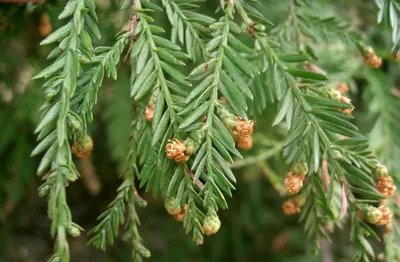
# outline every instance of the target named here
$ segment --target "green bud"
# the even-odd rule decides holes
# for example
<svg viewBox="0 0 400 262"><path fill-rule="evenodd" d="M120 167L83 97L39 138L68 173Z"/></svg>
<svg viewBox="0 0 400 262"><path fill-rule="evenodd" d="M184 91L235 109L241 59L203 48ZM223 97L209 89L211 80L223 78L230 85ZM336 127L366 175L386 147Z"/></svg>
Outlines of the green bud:
<svg viewBox="0 0 400 262"><path fill-rule="evenodd" d="M340 101L342 96L339 90L334 89L330 89L329 92L329 97L334 100L339 101Z"/></svg>
<svg viewBox="0 0 400 262"><path fill-rule="evenodd" d="M258 24L254 26L254 29L261 32L265 31L265 26L261 24Z"/></svg>
<svg viewBox="0 0 400 262"><path fill-rule="evenodd" d="M299 161L295 162L291 170L295 175L305 176L308 172L308 164L304 161Z"/></svg>
<svg viewBox="0 0 400 262"><path fill-rule="evenodd" d="M40 187L38 191L39 191L38 193L40 197L44 197L48 195L49 192L51 187L48 185L44 185Z"/></svg>
<svg viewBox="0 0 400 262"><path fill-rule="evenodd" d="M51 87L53 88L47 88L45 91L45 99L49 101L58 94L59 90L59 88L55 87Z"/></svg>
<svg viewBox="0 0 400 262"><path fill-rule="evenodd" d="M374 170L374 174L377 178L382 177L387 177L389 176L387 167L386 166L379 163Z"/></svg>
<svg viewBox="0 0 400 262"><path fill-rule="evenodd" d="M165 208L170 215L176 215L180 214L182 210L180 206L176 207L178 208L174 208L175 206L175 198L173 197L166 200L164 204Z"/></svg>
<svg viewBox="0 0 400 262"><path fill-rule="evenodd" d="M67 231L70 236L75 237L79 237L81 234L80 229L74 226L69 226L71 227L68 227Z"/></svg>
<svg viewBox="0 0 400 262"><path fill-rule="evenodd" d="M74 115L70 114L68 114L68 125L72 128L77 130L80 129L81 125L81 123Z"/></svg>
<svg viewBox="0 0 400 262"><path fill-rule="evenodd" d="M215 213L208 213L204 219L202 228L205 235L210 235L214 234L218 232L221 225L221 221L219 219L218 215Z"/></svg>
<svg viewBox="0 0 400 262"><path fill-rule="evenodd" d="M374 224L378 222L382 217L383 216L382 212L378 208L371 206L370 206L367 211L365 215L366 215L366 220L370 223Z"/></svg>
<svg viewBox="0 0 400 262"><path fill-rule="evenodd" d="M89 61L90 60L86 57L82 55L82 57L81 55L79 60L81 63L85 63Z"/></svg>
<svg viewBox="0 0 400 262"><path fill-rule="evenodd" d="M149 258L151 256L151 252L145 247L142 245L140 245L138 250L142 257Z"/></svg>
<svg viewBox="0 0 400 262"><path fill-rule="evenodd" d="M303 194L299 194L301 195L296 195L294 198L295 201L298 206L300 207L304 206L304 205L306 201L306 196Z"/></svg>
<svg viewBox="0 0 400 262"><path fill-rule="evenodd" d="M337 160L342 160L343 157L340 151L336 150L333 150L332 153L332 157Z"/></svg>
<svg viewBox="0 0 400 262"><path fill-rule="evenodd" d="M189 138L187 138L184 142L184 143L186 147L185 153L189 155L190 155L194 154L197 150L197 146L193 139Z"/></svg>

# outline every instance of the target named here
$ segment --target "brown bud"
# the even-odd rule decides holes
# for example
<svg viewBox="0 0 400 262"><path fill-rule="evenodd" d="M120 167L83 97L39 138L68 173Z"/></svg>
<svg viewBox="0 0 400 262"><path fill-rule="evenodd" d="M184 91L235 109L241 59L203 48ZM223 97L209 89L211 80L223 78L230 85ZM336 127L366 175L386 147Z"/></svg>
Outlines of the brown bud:
<svg viewBox="0 0 400 262"><path fill-rule="evenodd" d="M169 140L169 142L166 146L166 153L168 158L171 159L175 159L176 162L181 163L185 162L188 158L184 153L186 149L186 146L176 138L171 139L173 140Z"/></svg>
<svg viewBox="0 0 400 262"><path fill-rule="evenodd" d="M298 206L296 201L293 198L288 200L282 203L282 209L285 215L291 215L302 212L301 211L301 208Z"/></svg>
<svg viewBox="0 0 400 262"><path fill-rule="evenodd" d="M179 213L181 214L174 215L174 219L179 222L182 222L184 218L184 215L186 214Z"/></svg>
<svg viewBox="0 0 400 262"><path fill-rule="evenodd" d="M40 19L39 32L41 36L46 36L50 34L52 30L52 25L48 14L43 14Z"/></svg>
<svg viewBox="0 0 400 262"><path fill-rule="evenodd" d="M175 161L178 163L185 163L190 157L190 155L186 155L183 153L179 155L175 158Z"/></svg>
<svg viewBox="0 0 400 262"><path fill-rule="evenodd" d="M180 204L178 207L174 209L175 202L175 198L171 198L167 200L166 200L164 204L165 208L170 215L175 215L173 216L180 214L182 211Z"/></svg>
<svg viewBox="0 0 400 262"><path fill-rule="evenodd" d="M152 122L154 115L155 108L151 106L146 106L145 111L145 120L148 122Z"/></svg>
<svg viewBox="0 0 400 262"><path fill-rule="evenodd" d="M217 214L207 214L205 218L204 219L202 228L204 233L205 234L209 236L218 232L221 225L221 222Z"/></svg>
<svg viewBox="0 0 400 262"><path fill-rule="evenodd" d="M379 225L385 225L390 224L392 220L393 214L389 207L381 206L380 207L379 205L378 210L380 210L382 214L382 217L374 224Z"/></svg>
<svg viewBox="0 0 400 262"><path fill-rule="evenodd" d="M247 150L251 149L253 145L253 141L251 137L252 136L239 136L241 137L237 137L236 146L236 147L240 149Z"/></svg>
<svg viewBox="0 0 400 262"><path fill-rule="evenodd" d="M253 129L254 121L252 120L243 120L242 118L238 118L236 121L236 129L238 136L248 136L252 134L253 133Z"/></svg>
<svg viewBox="0 0 400 262"><path fill-rule="evenodd" d="M178 222L182 222L184 218L188 205L186 204L185 203L183 210L178 214L174 215L174 219L178 221Z"/></svg>
<svg viewBox="0 0 400 262"><path fill-rule="evenodd" d="M345 83L339 83L338 85L337 83L336 89L342 94L344 94L348 92L349 90L349 86Z"/></svg>
<svg viewBox="0 0 400 262"><path fill-rule="evenodd" d="M387 198L393 196L396 190L396 186L394 185L392 177L388 176L384 177L381 177L377 178L376 182L375 187L381 194Z"/></svg>
<svg viewBox="0 0 400 262"><path fill-rule="evenodd" d="M291 194L295 194L299 192L303 185L303 183L304 177L299 175L295 175L291 172L288 172L286 177L284 180L284 185L287 192L287 193Z"/></svg>
<svg viewBox="0 0 400 262"><path fill-rule="evenodd" d="M74 142L71 148L72 153L74 153L77 157L82 158L88 157L91 153L93 149L93 142L92 138L88 135L86 134L82 134L84 135L80 135L77 139L78 140Z"/></svg>
<svg viewBox="0 0 400 262"><path fill-rule="evenodd" d="M354 109L355 108L348 108L344 109L340 109L340 111L344 112L346 114L351 115ZM351 99L348 98L344 96L342 96L340 100L342 102L349 104L351 104Z"/></svg>
<svg viewBox="0 0 400 262"><path fill-rule="evenodd" d="M370 46L367 51L365 55L364 56L365 61L370 67L377 68L381 67L382 63L382 58L377 56L375 53L375 52Z"/></svg>

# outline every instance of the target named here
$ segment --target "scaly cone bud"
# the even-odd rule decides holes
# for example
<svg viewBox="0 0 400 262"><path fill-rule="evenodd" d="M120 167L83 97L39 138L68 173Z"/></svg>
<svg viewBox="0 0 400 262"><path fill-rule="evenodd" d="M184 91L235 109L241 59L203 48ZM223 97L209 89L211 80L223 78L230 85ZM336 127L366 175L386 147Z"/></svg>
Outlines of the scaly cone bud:
<svg viewBox="0 0 400 262"><path fill-rule="evenodd" d="M366 219L369 223L374 224L375 224L382 219L383 214L382 213L378 208L374 207L370 206L372 207L369 207L365 215L366 215Z"/></svg>
<svg viewBox="0 0 400 262"><path fill-rule="evenodd" d="M150 123L152 122L154 116L156 104L157 103L157 99L159 92L160 91L155 91L149 99L148 103L145 109L145 120Z"/></svg>
<svg viewBox="0 0 400 262"><path fill-rule="evenodd" d="M304 176L303 177L308 173L308 164L304 161L296 161L291 169L294 175Z"/></svg>
<svg viewBox="0 0 400 262"><path fill-rule="evenodd" d="M245 120L241 118L238 118L236 121L236 128L237 136L240 137L249 136L253 133L253 129L254 121L252 120Z"/></svg>
<svg viewBox="0 0 400 262"><path fill-rule="evenodd" d="M92 138L89 135L81 133L77 135L77 139L73 144L71 150L77 157L83 158L88 157L91 153L93 149L93 142Z"/></svg>
<svg viewBox="0 0 400 262"><path fill-rule="evenodd" d="M221 221L219 219L218 215L214 212L210 213L208 213L204 219L202 228L204 233L205 234L209 236L218 232L221 225Z"/></svg>
<svg viewBox="0 0 400 262"><path fill-rule="evenodd" d="M174 215L174 219L178 221L178 222L182 222L184 218L188 205L186 204L185 204L183 210L179 213L180 214Z"/></svg>
<svg viewBox="0 0 400 262"><path fill-rule="evenodd" d="M185 153L186 155L190 155L194 154L197 150L197 146L194 140L190 138L186 138L184 142L184 144L186 147Z"/></svg>
<svg viewBox="0 0 400 262"><path fill-rule="evenodd" d="M355 108L347 108L343 109L340 109L340 111L341 111L348 115L351 115L354 109ZM348 98L344 96L342 96L340 100L341 102L346 103L351 105L352 103L351 104L351 99Z"/></svg>
<svg viewBox="0 0 400 262"><path fill-rule="evenodd" d="M146 106L145 111L145 120L150 123L152 122L154 115L155 108L151 106Z"/></svg>
<svg viewBox="0 0 400 262"><path fill-rule="evenodd" d="M304 176L296 175L295 176L292 172L288 172L286 177L284 180L284 185L287 192L287 193L291 194L295 194L299 192L303 185Z"/></svg>
<svg viewBox="0 0 400 262"><path fill-rule="evenodd" d="M49 15L45 13L43 13L40 19L39 32L41 36L46 36L50 34L52 30L52 26Z"/></svg>
<svg viewBox="0 0 400 262"><path fill-rule="evenodd" d="M218 107L218 113L219 117L225 126L230 130L235 128L236 124L236 122L237 118L231 113L226 109L222 107Z"/></svg>
<svg viewBox="0 0 400 262"><path fill-rule="evenodd" d="M376 181L375 187L381 194L387 198L389 198L393 196L396 190L396 186L394 185L392 177L388 176L384 177L378 177Z"/></svg>
<svg viewBox="0 0 400 262"><path fill-rule="evenodd" d="M344 94L348 92L349 90L349 86L345 83L340 83L336 85L336 90L337 90L342 94Z"/></svg>
<svg viewBox="0 0 400 262"><path fill-rule="evenodd" d="M378 208L374 207L370 206L372 207L369 207L366 213L366 220L370 223L380 226L390 224L392 220L393 214L390 209L390 208L383 206L379 206Z"/></svg>
<svg viewBox="0 0 400 262"><path fill-rule="evenodd" d="M180 206L180 205L176 208L174 208L175 202L175 197L174 199L173 197L167 200L166 200L164 204L165 208L170 215L175 215L173 216L180 214L182 210Z"/></svg>
<svg viewBox="0 0 400 262"><path fill-rule="evenodd" d="M374 174L377 178L382 177L387 177L389 176L387 167L386 166L379 163L376 167L373 172Z"/></svg>
<svg viewBox="0 0 400 262"><path fill-rule="evenodd" d="M166 152L167 158L172 159L173 159L178 163L183 163L187 161L189 159L190 155L185 155L186 148L185 144L179 141L178 139L174 138L171 141L170 139L166 146Z"/></svg>
<svg viewBox="0 0 400 262"><path fill-rule="evenodd" d="M236 147L240 149L247 150L251 149L253 146L253 141L251 136L246 136L242 137L237 137L236 146Z"/></svg>
<svg viewBox="0 0 400 262"><path fill-rule="evenodd" d="M363 54L365 62L366 62L370 67L377 68L381 67L382 63L382 58L377 56L375 53L374 49L372 47L368 47L365 51L364 49L364 54Z"/></svg>
<svg viewBox="0 0 400 262"><path fill-rule="evenodd" d="M301 208L300 207L294 198L292 198L290 199L285 201L282 205L282 209L285 215L291 215L296 214L301 212Z"/></svg>

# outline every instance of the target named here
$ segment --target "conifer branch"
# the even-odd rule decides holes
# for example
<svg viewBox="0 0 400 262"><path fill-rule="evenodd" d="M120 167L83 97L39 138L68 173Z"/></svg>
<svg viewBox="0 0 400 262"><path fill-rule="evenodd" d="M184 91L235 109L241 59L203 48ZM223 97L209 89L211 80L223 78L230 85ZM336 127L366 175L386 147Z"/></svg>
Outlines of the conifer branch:
<svg viewBox="0 0 400 262"><path fill-rule="evenodd" d="M392 41L393 43L391 52L394 57L396 57L398 53L400 44L399 18L400 12L400 2L397 0L376 0L375 2L379 9L377 16L378 24L383 22L390 25L392 29Z"/></svg>
<svg viewBox="0 0 400 262"><path fill-rule="evenodd" d="M377 200L383 197L375 188L374 178L370 174L380 167L374 156L368 149L367 139L358 133L358 129L348 122L351 118L352 106L349 99L344 98L319 82L328 78L323 74L301 69L289 68L284 64L290 62L301 63L308 59L299 55L278 55L271 46L271 42L265 33L252 30L257 24L250 19L246 12L245 8L240 8L242 20L253 34L266 57L262 62L270 64L264 68L273 67L274 91L275 97L279 101L278 112L273 125L277 125L286 118L289 130L285 145L284 153L289 163L303 162L307 163L310 171L310 183L314 186L320 185L321 194L317 195L318 203L325 203L322 207L323 212L329 217L332 222L336 223L336 219L333 215L329 203L331 198L330 194L323 194L322 183L317 183L315 172L319 170L321 155L326 155L328 160L330 173L334 176L330 183L332 187L335 180L346 183L349 189L350 207L351 217L356 216L354 204L355 199ZM358 218L352 220L352 227L355 232L354 240L360 244L361 250L360 256L364 259L368 259L367 255L375 256L365 237L368 231L365 224L360 223ZM325 235L323 228L324 221L318 221L319 212L313 214L305 212L304 214L308 214L306 221L306 231L317 232L314 236L314 243L319 243L319 239ZM305 34L295 29L296 40L300 42L297 48L300 54L303 50L300 34ZM297 193L301 187L302 183L295 189L290 187L291 193ZM292 183L292 174L287 177L287 183ZM291 23L298 23L298 17L293 17ZM315 205L316 200L310 200L309 205ZM295 164L292 168L294 174L297 168ZM342 140L341 136L349 137ZM296 28L296 24L290 26ZM353 195L357 193L357 198ZM279 78L283 78L282 82Z"/></svg>
<svg viewBox="0 0 400 262"><path fill-rule="evenodd" d="M136 212L136 205L145 206L146 202L140 197L134 181L147 192L151 190L154 197L160 196L164 199L167 212L183 223L184 229L198 245L204 242L204 235L216 234L221 225L217 212L228 207L225 195L232 196L236 179L231 169L251 164L257 164L264 173L272 173L264 161L281 150L291 168L283 182L273 172L269 178L278 192L294 195L282 205L285 214L299 213L307 235L312 240L314 253L318 251L321 240L328 237L335 226L341 227L346 217L351 221L350 239L360 247L354 259L368 261L376 256L367 236L380 239L366 222L386 227L384 238L387 242L386 254L387 258L399 258L400 250L390 248L400 236L398 221L392 221L393 212L387 206L397 210L393 202L383 201L393 196L396 189L386 167L380 164L370 149L367 139L351 121L354 108L350 99L327 85L328 73L311 62L316 57L312 44L323 44L336 39L353 44L362 52L366 63L376 68L383 62L342 19L310 15L309 10L316 10L304 0L288 1L288 17L285 23L275 26L258 10L257 1L232 0L221 1L217 13L222 14L218 20L198 12L198 0L161 0L162 8L149 0L124 0L122 8L130 7L130 28L119 34L113 46L93 48L92 38L100 36L93 0L69 0L59 18L71 20L47 37L41 44L59 43L48 56L55 62L34 78L49 78L43 86L47 100L41 108L42 118L35 132L40 142L31 155L37 155L45 151L37 173L46 181L39 189L40 196L49 196L49 216L52 220L52 237L56 238L55 252L50 261L70 261L67 235L78 236L83 229L73 223L67 201L65 186L80 177L72 160L72 153L79 157L87 157L93 149L93 141L87 133L89 123L93 121L93 111L104 76L117 79L117 66L125 49L131 65L130 97L134 116L126 170L121 175L122 183L107 210L99 216L99 224L88 233L92 236L90 243L103 250L115 241L121 225L125 224L124 239L131 242L133 248L132 257L136 262L151 255L145 247L138 230L140 222ZM371 89L381 111L371 110L380 117L371 135L374 141L373 147L392 170L400 169L392 153L400 151L400 143L395 134L399 132L392 105L397 106L386 88L379 88L378 82L386 82L370 77ZM276 126L286 122L287 135L285 141L280 142L250 158L232 163L235 157L242 158L238 149L248 149L252 147L253 120L248 120L248 115L263 112L269 102L276 103L278 111L271 125ZM379 0L380 18L385 11L393 29L394 51L398 46L397 0ZM170 41L164 35L165 29L155 24L153 14L164 9L172 28ZM196 65L187 77L179 69L190 58ZM244 33L252 39L254 48L243 43L238 37ZM186 47L187 54L183 52L177 42ZM380 147L394 150L381 152ZM377 142L376 137L385 138Z"/></svg>
<svg viewBox="0 0 400 262"><path fill-rule="evenodd" d="M117 191L117 196L109 205L107 210L98 217L101 222L88 233L93 236L89 242L93 244L99 249L106 250L107 243L112 245L119 232L119 226L125 223L126 218L127 220L126 225L127 229L124 235L124 239L132 242L132 258L136 261L141 261L143 257L150 257L150 253L145 247L142 242L142 239L138 231L138 226L141 224L137 215L135 204L137 204L142 207L146 206L147 202L140 197L135 186L135 178L139 175L137 166L138 160L138 142L140 139L143 131L140 127L143 123L140 122L144 119L133 119L133 137L130 138L130 150L127 162L127 167L120 177L124 180L123 181ZM132 112L136 115L137 111Z"/></svg>
<svg viewBox="0 0 400 262"><path fill-rule="evenodd" d="M214 18L192 11L193 8L199 8L199 5L195 4L199 1L193 0L189 0L185 2L173 0L163 0L163 5L167 13L168 18L172 26L172 32L171 34L172 42L176 43L178 39L181 44L185 44L187 53L194 62L202 58L207 61L208 56L205 47L205 42L209 40L211 37L208 27L215 22Z"/></svg>
<svg viewBox="0 0 400 262"><path fill-rule="evenodd" d="M71 105L76 108L74 111L78 112L83 121L85 131L89 123L93 121L93 115L92 110L97 101L98 93L103 81L104 75L111 77L115 80L117 79L117 69L116 67L120 60L120 57L126 46L131 35L131 32L121 32L116 41L112 47L101 46L94 49L95 56L89 61L91 67L78 81L78 87L81 91L75 95L72 100Z"/></svg>
<svg viewBox="0 0 400 262"><path fill-rule="evenodd" d="M93 49L89 33L100 37L96 23L97 19L94 2L81 0L70 0L59 16L59 20L72 17L70 21L54 32L41 42L42 45L59 42L59 46L54 49L48 57L57 58L55 62L36 75L33 79L50 78L43 86L48 101L42 106L42 118L35 132L39 134L37 138L41 141L31 154L36 155L46 151L39 166L37 174L47 181L39 188L39 194L43 196L48 195L49 206L48 213L52 220L51 233L52 237L56 239L54 254L49 260L66 262L70 260L69 249L67 238L67 234L74 237L79 236L82 229L72 221L71 212L68 206L65 187L71 182L75 181L79 176L72 159L69 141L72 137L77 140L74 144L73 149L76 154L83 156L89 154L93 146L91 139L85 134L78 132L81 122L79 118L72 110L71 99L77 92L77 82L81 73L80 64L86 61L85 57L91 55Z"/></svg>

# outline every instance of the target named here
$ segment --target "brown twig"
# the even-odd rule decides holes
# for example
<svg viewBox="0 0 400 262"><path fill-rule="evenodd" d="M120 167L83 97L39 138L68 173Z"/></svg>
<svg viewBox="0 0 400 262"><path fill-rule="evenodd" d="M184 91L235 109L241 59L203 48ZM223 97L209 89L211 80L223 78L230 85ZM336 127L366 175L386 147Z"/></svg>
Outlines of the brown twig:
<svg viewBox="0 0 400 262"><path fill-rule="evenodd" d="M145 201L139 194L136 187L135 186L131 186L131 189L135 196L135 198L139 200L140 201Z"/></svg>
<svg viewBox="0 0 400 262"><path fill-rule="evenodd" d="M95 172L95 169L89 158L83 158L79 160L79 165L82 176L83 183L85 187L91 195L95 196L96 195L100 192L102 185Z"/></svg>
<svg viewBox="0 0 400 262"><path fill-rule="evenodd" d="M130 45L128 51L125 56L124 58L125 62L132 49L135 41L136 39L135 32L137 24L137 15L133 8L135 3L135 0L131 0L131 9L132 11L130 25L130 35L131 33Z"/></svg>
<svg viewBox="0 0 400 262"><path fill-rule="evenodd" d="M348 206L348 202L346 189L345 185L346 186L344 182L342 182L341 185L341 207L339 216L339 220L340 220L346 215Z"/></svg>
<svg viewBox="0 0 400 262"><path fill-rule="evenodd" d="M198 178L195 182L196 186L201 190L203 189L204 185ZM187 170L187 172L189 175L192 181L193 180L194 182L195 175L189 170Z"/></svg>
<svg viewBox="0 0 400 262"><path fill-rule="evenodd" d="M320 242L322 251L322 261L325 262L333 262L334 260L332 252L331 245L327 240L328 239L323 238Z"/></svg>
<svg viewBox="0 0 400 262"><path fill-rule="evenodd" d="M321 171L322 175L322 182L324 191L327 192L329 184L329 179L330 181L328 170L328 161L325 157L322 161Z"/></svg>
<svg viewBox="0 0 400 262"><path fill-rule="evenodd" d="M400 98L400 90L399 90L395 88L390 88L390 94L398 98Z"/></svg>

